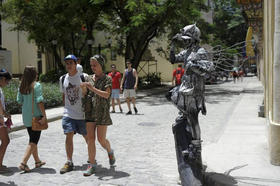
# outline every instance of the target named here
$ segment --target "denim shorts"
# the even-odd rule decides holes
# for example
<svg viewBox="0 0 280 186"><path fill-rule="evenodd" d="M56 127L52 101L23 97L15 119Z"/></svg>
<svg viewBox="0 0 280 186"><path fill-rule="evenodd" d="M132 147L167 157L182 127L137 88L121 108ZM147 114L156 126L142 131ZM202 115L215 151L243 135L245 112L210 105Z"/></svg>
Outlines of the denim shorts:
<svg viewBox="0 0 280 186"><path fill-rule="evenodd" d="M86 129L86 125L85 120L78 120L67 117L63 117L62 120L62 125L64 132L64 134L70 133L71 132L78 133L82 135L86 135L87 133Z"/></svg>
<svg viewBox="0 0 280 186"><path fill-rule="evenodd" d="M120 89L112 89L112 93L111 98L115 99L119 99L120 97Z"/></svg>

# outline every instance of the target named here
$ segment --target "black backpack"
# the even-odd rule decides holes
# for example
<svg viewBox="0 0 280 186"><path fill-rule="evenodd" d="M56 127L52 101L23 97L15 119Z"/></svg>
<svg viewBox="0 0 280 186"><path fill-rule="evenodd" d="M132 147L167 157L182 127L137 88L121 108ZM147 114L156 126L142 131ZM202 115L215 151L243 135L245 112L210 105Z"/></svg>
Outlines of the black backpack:
<svg viewBox="0 0 280 186"><path fill-rule="evenodd" d="M62 84L62 88L63 87L66 74L64 75L63 75L61 80ZM85 78L83 74L81 74L80 77L82 82L85 82Z"/></svg>

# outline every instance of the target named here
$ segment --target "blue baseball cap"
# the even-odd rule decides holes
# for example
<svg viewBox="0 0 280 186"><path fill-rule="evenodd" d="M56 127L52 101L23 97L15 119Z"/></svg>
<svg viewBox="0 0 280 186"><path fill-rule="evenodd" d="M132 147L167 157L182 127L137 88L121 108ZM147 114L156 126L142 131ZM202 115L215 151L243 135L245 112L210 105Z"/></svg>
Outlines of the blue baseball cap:
<svg viewBox="0 0 280 186"><path fill-rule="evenodd" d="M64 59L64 61L69 60L74 60L76 63L77 59L76 56L72 54L67 55Z"/></svg>

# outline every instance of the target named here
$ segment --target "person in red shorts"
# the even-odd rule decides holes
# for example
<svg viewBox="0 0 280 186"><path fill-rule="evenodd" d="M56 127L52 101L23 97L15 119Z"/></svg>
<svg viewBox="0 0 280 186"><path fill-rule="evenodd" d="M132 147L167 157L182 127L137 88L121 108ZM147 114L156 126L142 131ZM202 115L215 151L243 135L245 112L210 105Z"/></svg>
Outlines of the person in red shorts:
<svg viewBox="0 0 280 186"><path fill-rule="evenodd" d="M120 72L116 70L116 65L114 64L111 65L111 69L112 71L107 75L110 76L112 79L112 111L110 112L115 113L115 98L119 106L119 109L121 113L123 112L121 107L120 98L120 85L121 79L122 77Z"/></svg>
<svg viewBox="0 0 280 186"><path fill-rule="evenodd" d="M174 87L174 84L177 86L181 84L181 79L184 74L184 69L182 68L182 64L178 64L178 66L175 70L174 68L173 73L172 84ZM175 79L175 83L174 82Z"/></svg>

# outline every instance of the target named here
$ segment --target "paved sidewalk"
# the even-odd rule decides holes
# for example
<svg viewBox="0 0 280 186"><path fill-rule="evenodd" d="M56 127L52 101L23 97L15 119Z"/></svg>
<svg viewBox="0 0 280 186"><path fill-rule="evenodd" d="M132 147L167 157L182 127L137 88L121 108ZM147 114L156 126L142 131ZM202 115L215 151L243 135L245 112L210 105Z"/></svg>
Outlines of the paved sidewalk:
<svg viewBox="0 0 280 186"><path fill-rule="evenodd" d="M280 186L280 166L274 166L270 164L267 137L267 127L264 118L258 117L258 106L263 102L263 89L261 83L254 77L243 81L246 81L241 84L242 91L234 108L228 115L226 120L224 120L224 128L222 128L220 134L214 143L207 143L203 148L203 161L208 167L208 171L221 173L232 176L232 180L226 184L238 185L247 186L253 185L264 186ZM223 177L216 176L222 183ZM231 86L238 86L238 84L234 84ZM229 181L229 177L224 180ZM216 113L217 118L219 114L220 113Z"/></svg>
<svg viewBox="0 0 280 186"><path fill-rule="evenodd" d="M151 89L137 91L137 95L136 102L137 100L137 99L141 99L151 95L158 94L164 94L171 86L167 84L161 87L158 87ZM46 113L48 120L48 122L52 122L62 118L63 113L64 109L63 106L59 106L54 108L46 109ZM22 122L22 115L20 114L15 114L13 115L12 116L13 125L11 131L11 132L23 129L24 128L25 128ZM124 103L125 101L121 93L121 103Z"/></svg>

